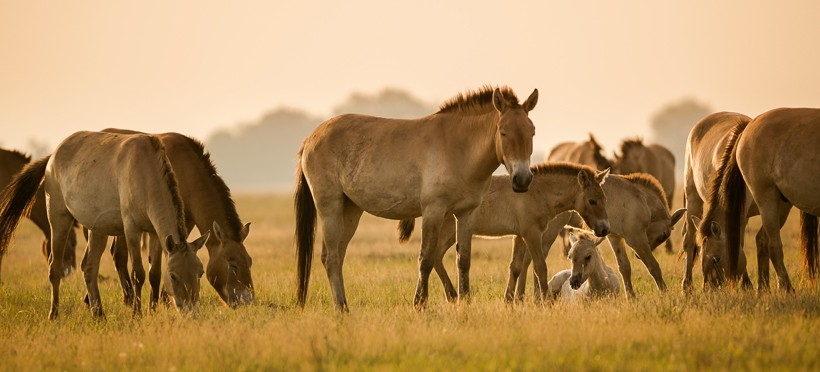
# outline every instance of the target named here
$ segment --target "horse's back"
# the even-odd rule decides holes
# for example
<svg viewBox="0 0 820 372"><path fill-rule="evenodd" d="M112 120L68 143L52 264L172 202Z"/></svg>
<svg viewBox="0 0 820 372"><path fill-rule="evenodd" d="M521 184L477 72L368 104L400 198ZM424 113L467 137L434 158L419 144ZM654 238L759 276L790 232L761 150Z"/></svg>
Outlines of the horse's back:
<svg viewBox="0 0 820 372"><path fill-rule="evenodd" d="M705 117L694 126L690 133L687 143L687 159L685 166L690 168L687 172L691 171L693 179L686 181L693 183L701 200L707 200L710 186L711 177L718 168L732 128L739 124L751 122L751 118L742 114L730 112L718 112Z"/></svg>

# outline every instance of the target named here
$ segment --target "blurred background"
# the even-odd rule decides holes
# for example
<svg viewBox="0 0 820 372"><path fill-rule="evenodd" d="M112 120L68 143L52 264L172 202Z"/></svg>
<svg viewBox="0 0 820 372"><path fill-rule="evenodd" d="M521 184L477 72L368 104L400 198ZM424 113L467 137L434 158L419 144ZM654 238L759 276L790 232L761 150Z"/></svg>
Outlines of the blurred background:
<svg viewBox="0 0 820 372"><path fill-rule="evenodd" d="M540 92L539 104L530 115L537 127L534 157L540 160L557 142L585 140L592 131L610 156L623 137L637 137L672 148L682 169L683 143L693 123L713 111L737 111L753 117L776 106L820 106L820 48L818 44L820 3L791 0L777 2L717 1L660 2L644 0L620 2L562 1L418 1L401 3L364 0L337 2L295 1L183 1L111 2L80 0L71 2L0 0L0 147L23 150L38 156L48 154L64 137L76 131L117 127L153 132L176 131L204 140L226 182L237 191L288 191L293 183L296 153L301 141L319 122L338 114L351 112L396 117L419 117L436 111L438 105L455 94L487 84L511 86L523 100L536 87Z"/></svg>

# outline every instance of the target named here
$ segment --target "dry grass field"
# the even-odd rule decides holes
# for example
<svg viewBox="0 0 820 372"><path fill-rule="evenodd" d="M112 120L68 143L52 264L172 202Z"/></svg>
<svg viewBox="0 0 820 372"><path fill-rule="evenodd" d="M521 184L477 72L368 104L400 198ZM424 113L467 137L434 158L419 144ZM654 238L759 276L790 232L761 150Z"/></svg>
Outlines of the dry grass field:
<svg viewBox="0 0 820 372"><path fill-rule="evenodd" d="M407 246L396 243L395 222L365 216L346 256L345 277L351 312L342 316L333 310L326 277L320 262L316 260L306 309L294 309L295 256L292 238L294 227L290 196L242 195L236 198L241 218L254 224L246 245L254 260L253 272L258 303L234 311L223 306L211 286L203 279L201 315L186 319L167 307L134 319L123 304L110 256L104 256L100 281L107 321L94 321L81 300L85 290L81 274L75 273L63 282L60 320L48 322L49 290L46 265L39 251L41 236L29 222L21 224L15 243L4 260L0 301L0 365L1 370L336 370L378 369L383 370L666 370L820 370L817 353L820 346L820 292L815 285L801 282L796 215L791 217L783 233L788 268L797 287L796 294L772 293L760 296L753 291L724 291L704 294L700 289L700 267L696 267L696 292L686 297L680 292L683 259L656 249L670 291L660 295L640 262L631 255L637 299L630 301L621 298L574 306L558 303L543 307L528 303L511 307L502 300L511 240L474 240L472 275L473 302L455 305L446 302L437 278L431 278L431 304L421 313L411 308L416 279L419 230ZM550 274L569 267L556 245L549 257ZM611 266L616 262L606 242L601 253ZM680 224L672 237L676 251L680 249ZM456 273L452 251L447 257L448 271ZM756 273L754 253L748 248L754 282ZM142 297L147 303L147 286ZM207 261L205 249L199 255ZM752 229L760 225L756 217Z"/></svg>

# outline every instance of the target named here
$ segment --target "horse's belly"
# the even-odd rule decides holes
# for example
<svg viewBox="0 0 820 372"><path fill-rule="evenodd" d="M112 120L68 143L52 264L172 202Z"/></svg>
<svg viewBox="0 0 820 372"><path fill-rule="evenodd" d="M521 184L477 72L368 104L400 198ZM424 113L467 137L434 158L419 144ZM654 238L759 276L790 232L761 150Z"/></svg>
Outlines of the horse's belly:
<svg viewBox="0 0 820 372"><path fill-rule="evenodd" d="M347 193L347 197L363 210L376 216L389 219L400 219L411 218L421 216L421 207L418 198L414 198L407 195L399 195L383 191L371 191L367 193L362 192L360 193L353 192Z"/></svg>

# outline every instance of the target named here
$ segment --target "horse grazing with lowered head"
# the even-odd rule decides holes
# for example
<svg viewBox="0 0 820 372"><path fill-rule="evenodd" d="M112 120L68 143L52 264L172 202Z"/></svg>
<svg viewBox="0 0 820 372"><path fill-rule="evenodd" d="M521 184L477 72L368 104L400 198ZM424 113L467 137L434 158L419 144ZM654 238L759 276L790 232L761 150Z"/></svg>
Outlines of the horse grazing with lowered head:
<svg viewBox="0 0 820 372"><path fill-rule="evenodd" d="M25 165L31 162L30 156L24 154L16 151L0 149L0 190L10 183L14 175L21 171ZM42 232L45 238L42 244L42 252L47 261L50 255L50 228L46 214L45 193L41 188L37 193L29 215L27 216ZM64 276L68 276L76 266L75 260L76 242L76 233L73 228L69 234L69 238L66 243L63 258ZM5 249L0 251L0 267L2 264L2 260L5 253Z"/></svg>
<svg viewBox="0 0 820 372"><path fill-rule="evenodd" d="M558 213L569 210L576 210L588 224L594 228L596 235L606 236L610 230L607 214L607 200L602 187L609 174L608 170L597 172L592 168L574 163L562 162L544 162L531 167L534 178L527 193L516 193L509 189L509 176L493 176L489 189L481 204L473 215L473 233L478 236L489 237L515 236L513 246L521 246L535 258L534 270L538 289L535 293L538 301L542 300L548 294L546 261L541 251L543 230ZM455 290L443 264L443 257L447 250L456 242L456 220L452 217L446 220L442 228L437 249L438 254L434 268L444 287L447 298L451 301L455 299ZM405 242L413 231L414 219L407 219L399 224L400 241ZM512 301L512 291L516 281L510 280L505 297L506 301ZM513 261L510 266L510 277L518 276L512 272L518 267Z"/></svg>
<svg viewBox="0 0 820 372"><path fill-rule="evenodd" d="M816 145L820 139L820 109L800 108L779 108L764 113L752 120L734 141L728 143L730 153L725 177L720 190L723 195L726 211L726 229L730 277L735 281L739 275L738 265L742 233L741 229L747 208L745 188L748 187L750 195L758 208L767 237L769 256L777 275L779 287L787 291L794 291L787 270L784 264L780 231L793 205L801 211L801 243L804 273L811 281L816 277L818 268L818 222L817 217L820 213L820 187L817 177L820 172L819 154Z"/></svg>
<svg viewBox="0 0 820 372"><path fill-rule="evenodd" d="M229 189L218 173L202 143L194 139L178 133L170 132L154 135L162 142L167 157L175 173L185 210L186 230L189 234L195 225L200 232L211 230L212 234L206 243L209 259L205 271L205 276L216 291L223 303L231 307L254 302L254 288L250 269L253 262L243 243L249 234L250 223L243 225L237 211ZM156 305L159 296L162 262L160 240L155 238L148 238L150 263L149 279L152 288L150 302L152 308ZM117 237L113 243L112 252L127 304L133 294L130 290L131 284L127 272L128 250L124 239ZM102 132L126 134L145 134L129 130L109 128Z"/></svg>
<svg viewBox="0 0 820 372"><path fill-rule="evenodd" d="M626 139L621 142L620 155L616 154L614 170L616 174L646 173L651 175L658 180L663 188L667 198L667 205L672 206L674 193L676 185L675 176L675 157L673 153L665 147L657 144L645 145L641 139ZM673 251L671 241L666 241L666 250L670 253Z"/></svg>
<svg viewBox="0 0 820 372"><path fill-rule="evenodd" d="M31 207L41 183L45 188L47 212L51 228L52 257L62 257L67 235L76 220L90 231L89 239L82 265L92 316L104 317L97 281L101 256L105 249L108 236L125 236L133 262L140 262L140 237L143 232L152 232L163 238L163 246L169 252L168 268L174 293L172 300L180 311L198 311L199 299L199 281L204 272L202 265L195 253L208 239L209 231L191 244L184 240L186 235L184 211L175 176L159 139L149 135L126 135L96 132L76 132L59 143L53 154L28 164L6 188L0 201L0 247L6 247L21 217ZM51 302L50 319L57 319L59 305L59 287L62 276L62 260L56 259L50 261ZM134 304L135 315L140 313L140 295L136 293Z"/></svg>
<svg viewBox="0 0 820 372"><path fill-rule="evenodd" d="M537 89L522 104L511 89L483 87L480 91L457 96L441 106L438 112L416 120L391 119L352 114L335 117L319 125L303 143L298 154L297 183L295 195L297 262L297 304L303 307L307 295L317 214L323 226L323 249L321 257L326 270L336 308L345 312L348 307L342 272L342 266L348 244L355 232L361 215L364 211L380 217L400 220L423 216L421 251L419 259L419 276L414 301L416 308L422 308L427 302L428 280L437 256L436 248L443 222L455 214L458 218L459 299L466 299L469 294L469 276L472 229L471 218L490 184L492 172L502 163L510 175L512 190L526 192L533 177L529 165L535 128L528 114L537 104Z"/></svg>
<svg viewBox="0 0 820 372"><path fill-rule="evenodd" d="M575 302L609 296L613 297L618 296L621 292L618 276L612 268L606 265L597 247L605 238L594 238L590 232L576 230L568 235L572 245L569 254L569 258L572 263L572 268L558 272L549 280L549 290L552 298L561 298L568 302Z"/></svg>
<svg viewBox="0 0 820 372"><path fill-rule="evenodd" d="M626 249L625 243L629 245L646 268L654 280L659 290L664 291L666 287L660 266L652 253L654 249L668 239L675 225L683 216L685 209L681 208L670 214L663 189L654 177L640 172L625 176L619 175L610 175L603 186L603 190L607 198L606 211L611 229L610 234L606 237L615 255L626 293L630 297L635 297L631 277L631 266ZM519 274L510 278L510 282L517 282L515 289L515 299L523 300L526 284L526 275L531 258L519 245L515 245L510 272ZM568 231L564 227L568 224L579 227L574 220L575 212L565 212L550 221L542 237L542 255L546 258L552 245L560 231Z"/></svg>
<svg viewBox="0 0 820 372"><path fill-rule="evenodd" d="M722 207L720 186L727 174L727 168L730 162L731 151L727 151L727 144L735 141L751 120L748 116L730 112L718 112L707 116L694 125L688 136L684 161L684 203L687 210L687 217L684 221L683 253L686 257L685 273L682 286L685 291L690 291L692 284L692 272L697 258L702 250L701 266L703 274L703 289L719 287L724 284L729 262L727 257L725 228L726 210ZM768 255L765 233L761 227L757 234L758 259L766 258L757 265L760 269L768 271ZM752 285L746 270L746 256L740 252L738 266L741 272L742 282L746 285ZM748 218L758 214L757 207L752 201L751 196L746 196L744 227ZM748 187L743 192L749 195ZM765 281L760 281L761 290Z"/></svg>

